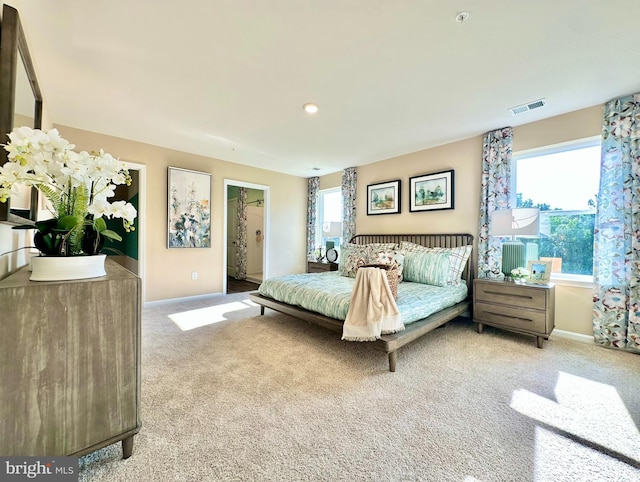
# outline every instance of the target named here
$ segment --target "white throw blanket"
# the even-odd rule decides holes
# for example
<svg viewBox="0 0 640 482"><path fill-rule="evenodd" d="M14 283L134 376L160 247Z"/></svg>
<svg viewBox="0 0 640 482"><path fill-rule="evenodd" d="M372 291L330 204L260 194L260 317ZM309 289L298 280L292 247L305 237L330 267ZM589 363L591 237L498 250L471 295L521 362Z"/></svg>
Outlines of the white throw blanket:
<svg viewBox="0 0 640 482"><path fill-rule="evenodd" d="M374 341L384 334L389 334L404 330L404 326L401 320L398 309L387 280L386 273L378 268L359 268L357 271L348 311L343 327L342 339L350 341Z"/></svg>

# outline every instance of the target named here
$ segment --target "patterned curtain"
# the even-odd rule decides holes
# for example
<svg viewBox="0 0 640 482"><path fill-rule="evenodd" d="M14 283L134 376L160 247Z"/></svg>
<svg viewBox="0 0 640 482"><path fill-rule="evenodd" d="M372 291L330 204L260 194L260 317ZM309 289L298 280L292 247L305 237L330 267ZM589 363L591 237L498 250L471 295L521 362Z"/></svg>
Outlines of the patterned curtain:
<svg viewBox="0 0 640 482"><path fill-rule="evenodd" d="M484 134L483 144L481 188L480 213L480 221L478 243L478 278L501 278L501 240L490 236L490 224L491 214L495 209L509 208L509 194L511 178L511 164L513 131L510 126Z"/></svg>
<svg viewBox="0 0 640 482"><path fill-rule="evenodd" d="M247 188L243 187L238 187L237 217L236 238L236 272L235 279L242 280L246 279L247 257Z"/></svg>
<svg viewBox="0 0 640 482"><path fill-rule="evenodd" d="M348 243L355 234L356 236L356 197L357 175L355 166L344 170L342 178L342 197L343 209L342 234L343 242Z"/></svg>
<svg viewBox="0 0 640 482"><path fill-rule="evenodd" d="M605 106L602 133L601 172L594 235L594 294L593 327L595 343L602 346L640 353L640 198L638 194L640 190L640 93L609 101Z"/></svg>
<svg viewBox="0 0 640 482"><path fill-rule="evenodd" d="M314 255L316 239L316 225L318 213L317 203L318 204L319 181L319 177L313 177L308 179L308 214L307 237L307 259L315 259Z"/></svg>

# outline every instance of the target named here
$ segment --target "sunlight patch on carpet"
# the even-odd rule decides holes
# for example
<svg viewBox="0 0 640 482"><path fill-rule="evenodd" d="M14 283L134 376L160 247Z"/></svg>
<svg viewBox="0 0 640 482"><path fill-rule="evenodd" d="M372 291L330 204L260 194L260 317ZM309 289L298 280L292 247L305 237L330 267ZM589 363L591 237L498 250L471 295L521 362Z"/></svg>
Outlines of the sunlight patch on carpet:
<svg viewBox="0 0 640 482"><path fill-rule="evenodd" d="M584 445L569 438L541 427L536 427L534 460L535 468L534 476L532 480L537 481L566 480L568 476L572 480L611 480L626 481L637 480L637 470L631 466L618 459L602 453L598 450Z"/></svg>
<svg viewBox="0 0 640 482"><path fill-rule="evenodd" d="M515 410L533 419L602 448L603 453L640 463L640 434L624 403L614 387L560 371L554 391L557 402L543 397L524 389L520 389L513 392L510 406ZM536 440L536 454L540 448L538 439Z"/></svg>
<svg viewBox="0 0 640 482"><path fill-rule="evenodd" d="M228 320L229 318L228 314L234 312L259 306L248 299L245 300L232 302L204 308L176 313L167 316L183 331L186 331L201 327Z"/></svg>

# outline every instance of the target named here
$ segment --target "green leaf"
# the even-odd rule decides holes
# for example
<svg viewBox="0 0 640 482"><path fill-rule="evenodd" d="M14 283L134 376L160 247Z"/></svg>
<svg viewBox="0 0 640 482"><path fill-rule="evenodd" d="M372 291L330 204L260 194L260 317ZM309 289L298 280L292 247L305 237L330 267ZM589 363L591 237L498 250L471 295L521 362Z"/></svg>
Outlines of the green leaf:
<svg viewBox="0 0 640 482"><path fill-rule="evenodd" d="M105 220L102 218L98 218L93 221L93 226L95 230L96 231L101 234L106 230L107 230L107 226Z"/></svg>
<svg viewBox="0 0 640 482"><path fill-rule="evenodd" d="M57 225L57 219L47 219L49 220L39 221L35 222L37 228L40 233L46 234L52 231Z"/></svg>
<svg viewBox="0 0 640 482"><path fill-rule="evenodd" d="M100 235L101 235L112 240L121 241L122 241L122 237L117 233L116 232L111 230L106 229L102 231L100 231Z"/></svg>
<svg viewBox="0 0 640 482"><path fill-rule="evenodd" d="M49 186L45 184L39 184L34 186L50 201L53 208L56 213L60 213L60 207L62 203L61 197L58 191L53 189Z"/></svg>
<svg viewBox="0 0 640 482"><path fill-rule="evenodd" d="M69 231L77 226L83 222L83 219L78 217L74 215L67 215L58 219L57 225L57 229L66 230L64 231Z"/></svg>

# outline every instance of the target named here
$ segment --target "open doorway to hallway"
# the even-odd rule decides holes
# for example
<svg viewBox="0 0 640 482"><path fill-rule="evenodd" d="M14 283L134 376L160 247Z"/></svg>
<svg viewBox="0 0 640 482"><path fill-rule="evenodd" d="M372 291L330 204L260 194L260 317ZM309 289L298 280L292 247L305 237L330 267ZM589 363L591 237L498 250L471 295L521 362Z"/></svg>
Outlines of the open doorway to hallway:
<svg viewBox="0 0 640 482"><path fill-rule="evenodd" d="M268 243L266 234L268 230L268 205L269 187L240 181L225 180L225 277L223 281L224 293L255 290L266 276L267 265Z"/></svg>

